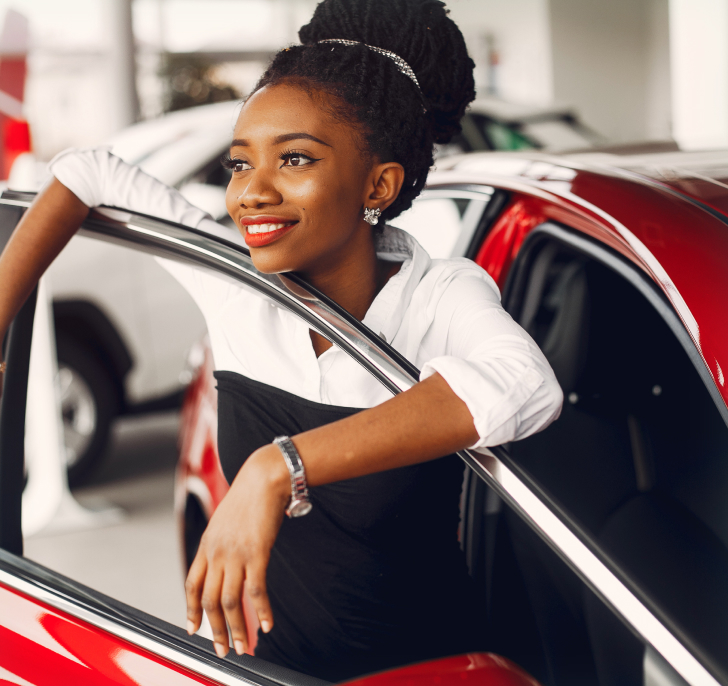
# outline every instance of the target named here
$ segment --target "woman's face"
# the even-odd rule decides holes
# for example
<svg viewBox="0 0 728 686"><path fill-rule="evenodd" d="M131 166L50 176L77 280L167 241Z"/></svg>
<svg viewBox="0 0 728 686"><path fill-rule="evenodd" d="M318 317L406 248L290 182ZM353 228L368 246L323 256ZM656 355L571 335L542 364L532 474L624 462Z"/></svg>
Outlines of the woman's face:
<svg viewBox="0 0 728 686"><path fill-rule="evenodd" d="M313 274L353 260L367 240L371 243L371 229L362 219L362 207L376 205L368 200L376 187L377 161L362 153L356 129L335 119L322 105L322 98L333 97L318 92L313 96L297 86L284 83L264 88L254 94L242 109L236 125L230 151L232 177L227 190L226 201L228 212L245 237L256 267L266 273L290 271Z"/></svg>

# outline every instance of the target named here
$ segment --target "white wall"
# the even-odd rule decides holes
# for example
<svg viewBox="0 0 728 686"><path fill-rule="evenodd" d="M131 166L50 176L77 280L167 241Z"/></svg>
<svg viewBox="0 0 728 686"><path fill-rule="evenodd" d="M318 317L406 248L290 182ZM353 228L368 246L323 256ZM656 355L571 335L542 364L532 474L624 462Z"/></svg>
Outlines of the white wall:
<svg viewBox="0 0 728 686"><path fill-rule="evenodd" d="M488 85L487 61L487 38L491 36L499 55L496 89L499 96L511 101L538 104L549 104L553 96L552 71L548 8L548 0L449 0L448 5L453 20L457 23L464 35L471 55L476 62L476 82L481 93Z"/></svg>
<svg viewBox="0 0 728 686"><path fill-rule="evenodd" d="M555 100L575 105L585 121L615 142L668 137L670 132L669 51L667 16L669 0L549 0Z"/></svg>
<svg viewBox="0 0 728 686"><path fill-rule="evenodd" d="M670 40L673 58L672 83L674 122L674 135L679 144L686 149L696 149L728 146L728 0L670 0Z"/></svg>

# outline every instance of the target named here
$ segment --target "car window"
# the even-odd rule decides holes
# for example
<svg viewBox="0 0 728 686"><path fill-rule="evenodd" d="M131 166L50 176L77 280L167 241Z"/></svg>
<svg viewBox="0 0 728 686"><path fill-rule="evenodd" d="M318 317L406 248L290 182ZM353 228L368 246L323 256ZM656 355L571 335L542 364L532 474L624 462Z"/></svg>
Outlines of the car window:
<svg viewBox="0 0 728 686"><path fill-rule="evenodd" d="M173 503L174 471L178 455L179 409L188 380L188 356L206 333L205 322L189 293L148 253L88 237L76 235L50 268L43 282L53 319L57 364L56 389L61 417L62 445L60 451L41 398L44 381L42 350L32 349L26 429L27 484L24 495L25 556L109 596L178 626L185 624L185 606ZM66 462L72 491L54 470L50 457L55 452ZM35 327L34 345L46 339Z"/></svg>
<svg viewBox="0 0 728 686"><path fill-rule="evenodd" d="M484 132L491 144L493 150L505 151L531 149L535 148L533 140L523 135L518 131L501 123L490 120L484 120L482 124Z"/></svg>
<svg viewBox="0 0 728 686"><path fill-rule="evenodd" d="M728 521L728 427L693 360L655 307L626 278L595 260L556 245L542 249L533 260L520 309L521 321L548 357L567 398L560 419L542 433L511 445L512 459L571 516L578 526L584 528L622 571L652 600L666 620L725 674L728 667L724 648L728 641Z"/></svg>
<svg viewBox="0 0 728 686"><path fill-rule="evenodd" d="M439 259L464 255L493 192L491 188L483 186L482 193L470 193L456 190L448 191L426 191L414 201L412 207L390 223L408 232L419 242L432 258Z"/></svg>

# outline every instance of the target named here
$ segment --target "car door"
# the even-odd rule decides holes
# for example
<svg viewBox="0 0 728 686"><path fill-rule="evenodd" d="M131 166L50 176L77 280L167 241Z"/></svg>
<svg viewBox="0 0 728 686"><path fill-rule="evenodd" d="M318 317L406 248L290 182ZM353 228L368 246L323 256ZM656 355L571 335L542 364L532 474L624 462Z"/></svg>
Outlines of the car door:
<svg viewBox="0 0 728 686"><path fill-rule="evenodd" d="M530 656L521 662L545 683L620 684L725 682L728 675L725 647L728 643L728 534L725 527L726 459L728 452L728 412L712 378L682 322L654 283L634 265L601 244L563 226L545 222L528 236L512 269L503 302L509 311L537 341L553 368L567 398L560 418L544 431L510 446L507 463L558 509L572 530L583 533L589 546L650 611L656 621L651 630L640 620L638 604L624 606L629 623L618 622L595 595L582 587L543 544L515 518L490 514L491 526L508 530L510 561L502 562L492 550L470 553L491 579L505 564L530 600L531 619L540 631ZM699 677L691 658L697 658L710 672ZM601 591L614 607L619 607L618 593ZM671 650L659 650L668 632L675 642ZM682 673L681 677L660 658L660 653Z"/></svg>
<svg viewBox="0 0 728 686"><path fill-rule="evenodd" d="M13 324L7 342L7 371L0 415L0 626L3 636L0 666L4 679L17 683L88 683L188 683L321 684L319 680L265 663L251 656L216 658L210 640L188 635L178 627L22 557L21 504L23 485L23 432L34 301L31 296ZM635 635L653 664L680 672L691 683L717 683L695 656L613 566L612 562L532 480L501 448L464 452L460 455L468 469L468 489L484 492L481 511L474 511L462 536L477 576L474 548L482 542L486 550L498 548L498 537L475 525L483 515L504 511L510 525L523 527L541 545L555 553L555 562L571 583L594 597L600 611ZM126 212L105 210L85 223L85 234L201 267L228 281L253 289L298 316L360 364L393 395L407 389L417 382L418 374L411 364L355 319L293 275L286 277L258 273L244 249L190 229ZM7 193L0 201L0 222L7 237L31 197ZM480 683L526 684L502 661ZM518 602L534 615L533 595L516 590L499 596L513 615ZM522 622L523 645L527 648L531 628L542 642L555 628L536 624L530 628ZM496 624L484 614L484 621L491 621L494 646L498 636L508 634L507 620ZM466 679L478 665L470 660L457 673L457 680ZM517 640L509 646L510 656L527 655ZM511 559L518 563L519 538L512 538ZM495 589L495 577L486 575L484 583ZM436 663L428 674L440 679ZM478 498L471 497L468 507L473 508Z"/></svg>

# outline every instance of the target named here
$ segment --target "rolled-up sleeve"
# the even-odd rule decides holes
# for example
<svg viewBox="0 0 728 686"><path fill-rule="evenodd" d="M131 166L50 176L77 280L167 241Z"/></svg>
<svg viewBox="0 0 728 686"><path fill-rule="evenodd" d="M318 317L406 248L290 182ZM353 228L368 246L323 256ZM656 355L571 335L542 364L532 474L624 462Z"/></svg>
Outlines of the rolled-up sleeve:
<svg viewBox="0 0 728 686"><path fill-rule="evenodd" d="M563 393L548 362L534 341L503 309L498 292L488 279L470 275L451 281L439 301L433 334L440 330L446 331L445 354L429 359L422 367L420 379L439 373L459 398L465 402L472 416L479 438L472 448L493 446L524 438L546 427L559 416L563 400Z"/></svg>
<svg viewBox="0 0 728 686"><path fill-rule="evenodd" d="M131 210L136 212L150 215L192 227L198 227L204 222L214 223L208 214L190 203L177 191L151 176L138 167L127 163L111 153L110 148L70 149L58 154L48 165L49 172L89 207L97 207L103 205Z"/></svg>
<svg viewBox="0 0 728 686"><path fill-rule="evenodd" d="M57 155L48 165L49 172L89 207L109 206L148 215L198 229L234 242L245 245L238 233L217 223L204 211L193 205L177 191L133 165L112 154L108 146L90 149L69 149ZM208 321L221 308L227 297L237 289L227 282L196 268L158 257L157 262L177 279L193 297Z"/></svg>

